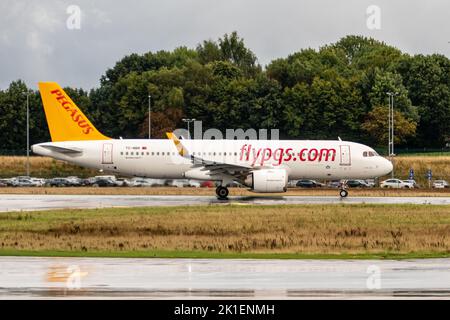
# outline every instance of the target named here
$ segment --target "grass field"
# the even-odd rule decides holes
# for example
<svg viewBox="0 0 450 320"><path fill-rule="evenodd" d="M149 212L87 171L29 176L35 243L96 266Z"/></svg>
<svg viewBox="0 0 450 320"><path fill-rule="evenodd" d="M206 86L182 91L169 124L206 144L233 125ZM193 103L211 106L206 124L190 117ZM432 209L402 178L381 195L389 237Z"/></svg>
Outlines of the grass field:
<svg viewBox="0 0 450 320"><path fill-rule="evenodd" d="M92 187L65 187L61 188L53 187L25 187L21 188L13 187L1 187L0 194L57 194L68 195L72 194L77 195L178 195L215 196L215 188L192 188L186 187L182 188L170 187L140 187L136 188L130 187L110 187L106 188ZM349 189L349 196L390 197L450 197L450 189L386 189ZM259 194L250 191L245 188L230 188L230 196L250 196L248 197L271 196L338 196L338 189L315 189L289 188L286 193Z"/></svg>
<svg viewBox="0 0 450 320"><path fill-rule="evenodd" d="M328 205L264 206L246 206L228 205L223 206L179 207L119 208L87 210L64 210L37 212L5 213L0 214L0 255L101 256L151 257L271 258L379 258L450 257L450 206L399 205Z"/></svg>
<svg viewBox="0 0 450 320"><path fill-rule="evenodd" d="M450 180L450 155L440 156L421 155L419 156L399 156L394 158L395 170L396 176L407 180L410 168L415 169L416 181L424 186L428 185L425 175L427 170L431 168L433 172L433 178L438 179L445 179ZM32 156L30 160L31 175L37 177L42 177L47 178L51 177L75 175L81 177L86 177L98 175L98 171L79 167L49 158L43 157L36 157ZM26 157L4 156L0 156L0 177L9 177L21 175L25 175L26 169Z"/></svg>

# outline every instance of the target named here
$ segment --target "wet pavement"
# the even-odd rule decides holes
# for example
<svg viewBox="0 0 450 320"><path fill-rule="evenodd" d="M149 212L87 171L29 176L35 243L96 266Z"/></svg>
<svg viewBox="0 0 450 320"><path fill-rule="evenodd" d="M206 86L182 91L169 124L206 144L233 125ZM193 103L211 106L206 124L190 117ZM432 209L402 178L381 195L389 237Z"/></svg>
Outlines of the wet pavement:
<svg viewBox="0 0 450 320"><path fill-rule="evenodd" d="M235 204L248 205L252 204L263 205L304 204L407 204L442 205L450 205L450 197L354 197L350 196L343 199L337 196L265 196L243 197L231 197L225 201L209 196L165 195L146 195L142 196L132 195L24 195L4 194L0 196L0 212L15 211L44 210L70 208L87 208L124 207L165 206L208 205Z"/></svg>
<svg viewBox="0 0 450 320"><path fill-rule="evenodd" d="M392 260L294 260L214 259L187 259L95 258L52 258L30 257L0 257L0 299L83 298L92 299L105 298L160 299L172 298L193 299L242 298L247 299L368 298L412 298L423 297L445 299L450 299L450 259Z"/></svg>

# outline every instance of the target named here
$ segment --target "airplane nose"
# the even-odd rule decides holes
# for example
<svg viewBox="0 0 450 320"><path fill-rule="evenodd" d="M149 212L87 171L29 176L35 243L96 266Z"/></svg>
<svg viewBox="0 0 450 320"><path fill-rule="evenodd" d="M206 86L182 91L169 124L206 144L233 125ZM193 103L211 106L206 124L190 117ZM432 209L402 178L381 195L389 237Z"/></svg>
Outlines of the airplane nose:
<svg viewBox="0 0 450 320"><path fill-rule="evenodd" d="M384 161L383 168L385 171L384 175L386 175L392 172L393 168L393 166L392 162L387 159L383 159Z"/></svg>

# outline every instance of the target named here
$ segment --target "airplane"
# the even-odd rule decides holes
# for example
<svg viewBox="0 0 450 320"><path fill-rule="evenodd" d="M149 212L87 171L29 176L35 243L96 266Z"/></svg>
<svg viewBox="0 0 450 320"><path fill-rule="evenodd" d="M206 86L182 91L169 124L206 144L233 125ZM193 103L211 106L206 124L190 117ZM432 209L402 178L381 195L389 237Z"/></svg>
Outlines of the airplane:
<svg viewBox="0 0 450 320"><path fill-rule="evenodd" d="M389 174L393 167L391 162L377 154L375 150L365 145L349 141L335 140L216 140L184 139L176 137L173 133L167 133L168 139L113 139L100 133L84 114L56 82L39 82L39 88L52 141L32 145L32 151L37 154L72 163L81 166L121 175L162 179L191 179L216 181L219 185L216 190L217 198L223 200L227 199L229 192L227 185L234 182L249 188L252 192L267 193L287 192L288 180L303 179L317 179L338 180L375 178ZM340 188L339 195L345 198L348 194L344 184Z"/></svg>

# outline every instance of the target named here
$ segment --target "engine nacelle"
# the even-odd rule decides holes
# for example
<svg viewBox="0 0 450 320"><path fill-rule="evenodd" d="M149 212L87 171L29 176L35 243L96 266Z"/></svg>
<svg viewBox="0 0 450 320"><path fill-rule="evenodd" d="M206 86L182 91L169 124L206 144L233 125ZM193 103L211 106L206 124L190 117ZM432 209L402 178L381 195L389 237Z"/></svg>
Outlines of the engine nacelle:
<svg viewBox="0 0 450 320"><path fill-rule="evenodd" d="M259 170L256 170L248 175L245 181L245 185L249 186L254 192L268 193L271 192L286 192L287 190L288 176L286 170L282 169L263 169Z"/></svg>

